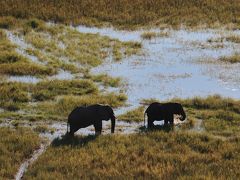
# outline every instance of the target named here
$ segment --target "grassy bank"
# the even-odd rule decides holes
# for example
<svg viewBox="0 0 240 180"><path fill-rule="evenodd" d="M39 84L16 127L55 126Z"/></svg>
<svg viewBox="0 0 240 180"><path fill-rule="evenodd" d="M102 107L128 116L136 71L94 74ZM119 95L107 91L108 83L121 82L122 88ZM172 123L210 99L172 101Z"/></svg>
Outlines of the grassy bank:
<svg viewBox="0 0 240 180"><path fill-rule="evenodd" d="M173 99L169 101L173 102L177 102L182 104L187 114L188 121L187 124L193 124L188 128L192 128L196 120L201 120L203 124L203 128L209 133L216 135L225 136L236 136L240 135L240 101L229 98L223 98L217 95L212 96L208 96L207 98L203 98L197 97L189 99ZM145 108L142 106L138 108L121 115L118 118L121 120L129 122L143 122L143 117ZM152 102L156 102L158 100L143 100L142 104L148 105Z"/></svg>
<svg viewBox="0 0 240 180"><path fill-rule="evenodd" d="M76 179L89 178L98 179L115 178L124 179L128 178L159 179L177 179L175 178L190 179L200 178L207 179L213 179L217 178L224 179L228 178L237 179L240 175L238 170L240 163L240 159L239 138L224 141L216 139L204 134L184 133L169 133L161 132L152 132L132 135L102 136L96 138L91 136L85 137L76 137L73 139L56 139L48 150L36 162L29 170L26 174L25 179L30 179L34 178L43 179L50 179L53 177L60 179Z"/></svg>
<svg viewBox="0 0 240 180"><path fill-rule="evenodd" d="M13 179L21 163L26 159L30 157L34 150L35 150L39 147L40 143L40 139L37 134L33 133L33 132L26 128L21 128L15 129L5 128L1 127L0 130L1 137L0 142L0 178L3 179Z"/></svg>
<svg viewBox="0 0 240 180"><path fill-rule="evenodd" d="M226 24L233 24L239 27L240 21L240 4L238 0L224 1L226 0L206 0L200 1L188 0L182 1L174 0L170 1L164 0L149 1L139 0L135 1L125 0L114 0L116 1L103 0L99 1L95 0L88 1L74 0L68 0L54 1L48 0L44 1L38 0L29 1L23 0L4 0L0 2L0 16L13 16L19 18L30 18L34 17L49 21L72 24L98 25L109 24L109 23L119 27L132 27L153 24L157 25L162 24L167 24L175 26L185 24L188 26L195 26L201 24L207 24L210 26L215 23ZM8 27L8 25L4 23L0 23L0 27Z"/></svg>

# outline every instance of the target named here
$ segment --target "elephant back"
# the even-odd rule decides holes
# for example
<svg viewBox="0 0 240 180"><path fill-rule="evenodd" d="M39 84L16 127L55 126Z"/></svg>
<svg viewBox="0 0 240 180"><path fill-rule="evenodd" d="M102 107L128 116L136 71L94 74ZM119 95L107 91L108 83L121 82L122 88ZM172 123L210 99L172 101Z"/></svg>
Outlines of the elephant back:
<svg viewBox="0 0 240 180"><path fill-rule="evenodd" d="M73 110L71 110L73 111L69 114L68 119L69 124L71 121L75 121L79 118L79 114L83 114L86 108L87 107L79 106L81 107L77 107Z"/></svg>
<svg viewBox="0 0 240 180"><path fill-rule="evenodd" d="M158 102L154 102L153 104L152 102L146 110L145 113L149 114L150 113L154 112L159 111L159 108L161 108L162 104Z"/></svg>

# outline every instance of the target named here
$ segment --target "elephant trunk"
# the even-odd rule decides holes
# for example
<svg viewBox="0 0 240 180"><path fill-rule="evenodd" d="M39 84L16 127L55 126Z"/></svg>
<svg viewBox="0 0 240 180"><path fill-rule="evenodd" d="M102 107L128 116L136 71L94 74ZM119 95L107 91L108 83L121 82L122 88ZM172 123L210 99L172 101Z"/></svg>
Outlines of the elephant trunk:
<svg viewBox="0 0 240 180"><path fill-rule="evenodd" d="M183 116L179 119L182 121L184 121L186 119L186 115L184 111L185 110L183 110L181 115Z"/></svg>
<svg viewBox="0 0 240 180"><path fill-rule="evenodd" d="M116 119L114 115L111 117L111 133L114 133L115 127L115 119Z"/></svg>

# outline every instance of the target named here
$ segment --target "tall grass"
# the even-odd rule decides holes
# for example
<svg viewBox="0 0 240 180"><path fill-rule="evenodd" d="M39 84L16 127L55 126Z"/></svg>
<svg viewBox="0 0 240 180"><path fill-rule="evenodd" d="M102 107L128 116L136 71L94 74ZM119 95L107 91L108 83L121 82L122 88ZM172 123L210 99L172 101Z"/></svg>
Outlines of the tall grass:
<svg viewBox="0 0 240 180"><path fill-rule="evenodd" d="M51 146L36 162L27 172L25 178L28 179L36 178L41 179L51 179L51 177L62 179L140 179L217 179L238 179L240 176L239 170L240 160L240 153L239 138L224 141L210 137L204 134L182 133L151 132L142 134L128 135L121 135L93 137L76 137L73 139L55 139Z"/></svg>
<svg viewBox="0 0 240 180"><path fill-rule="evenodd" d="M34 133L30 130L26 128L22 128L12 129L8 128L0 127L0 132L1 136L0 141L0 173L0 178L3 179L13 179L20 165L25 159L30 157L34 150L38 148L40 144L40 139L37 134Z"/></svg>
<svg viewBox="0 0 240 180"><path fill-rule="evenodd" d="M144 108L145 107L141 106L140 107L130 111L126 112L126 113L119 116L118 117L119 120L130 122L141 122L143 121L144 113Z"/></svg>
<svg viewBox="0 0 240 180"><path fill-rule="evenodd" d="M66 120L69 113L75 108L79 106L83 106L95 104L107 104L113 107L119 107L125 105L125 102L127 98L124 94L109 93L109 94L88 95L77 96L69 95L59 97L58 101L52 102L46 102L40 103L37 107L33 108L36 109L36 112L41 113L41 112L45 114L56 118L60 120Z"/></svg>
<svg viewBox="0 0 240 180"><path fill-rule="evenodd" d="M19 18L27 18L32 17L39 18L44 20L65 23L93 25L100 25L106 22L119 26L131 27L134 26L150 24L168 24L176 26L183 23L189 26L193 26L204 23L211 25L217 22L224 24L230 23L239 25L240 21L240 4L238 0L224 1L226 0L202 0L204 1L187 0L183 1L175 0L170 1L166 0L156 0L154 1L138 0L133 1L129 0L116 0L112 1L108 0L93 0L89 1L73 0L65 0L57 1L47 0L43 1L39 0L35 0L31 1L27 0L2 0L0 3L0 16L13 16Z"/></svg>
<svg viewBox="0 0 240 180"><path fill-rule="evenodd" d="M56 70L50 67L48 67L29 62L18 62L10 64L8 63L0 64L0 74L15 75L33 75L31 76L40 75L44 75L44 76L48 75L52 75L56 74Z"/></svg>
<svg viewBox="0 0 240 180"><path fill-rule="evenodd" d="M79 96L89 94L95 94L99 91L98 90L96 86L92 81L88 80L53 80L51 81L45 81L37 83L33 88L33 98L36 100L40 101L52 99L56 96L63 95L77 95Z"/></svg>

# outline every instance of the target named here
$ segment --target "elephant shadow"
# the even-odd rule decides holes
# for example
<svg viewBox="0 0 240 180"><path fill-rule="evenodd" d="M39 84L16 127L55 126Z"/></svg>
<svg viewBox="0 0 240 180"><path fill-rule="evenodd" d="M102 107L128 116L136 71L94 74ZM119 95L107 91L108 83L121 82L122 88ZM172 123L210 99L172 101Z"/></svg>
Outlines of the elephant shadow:
<svg viewBox="0 0 240 180"><path fill-rule="evenodd" d="M154 125L154 126L150 128L144 127L146 126L142 126L138 129L142 132L147 132L156 131L160 131L169 132L174 131L174 126L168 125Z"/></svg>
<svg viewBox="0 0 240 180"><path fill-rule="evenodd" d="M73 146L84 146L88 144L90 142L95 140L98 136L94 135L82 136L70 136L66 134L61 137L56 138L52 141L51 146L56 147L68 145Z"/></svg>

